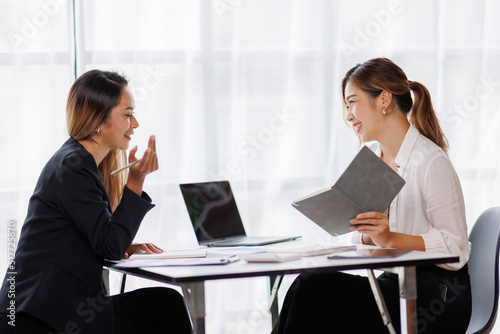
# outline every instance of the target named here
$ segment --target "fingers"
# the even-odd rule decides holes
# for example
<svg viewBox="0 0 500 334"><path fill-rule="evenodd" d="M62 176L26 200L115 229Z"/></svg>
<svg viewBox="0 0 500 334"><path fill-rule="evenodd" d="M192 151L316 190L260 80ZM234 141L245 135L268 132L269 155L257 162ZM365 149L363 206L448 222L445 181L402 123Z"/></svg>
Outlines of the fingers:
<svg viewBox="0 0 500 334"><path fill-rule="evenodd" d="M372 226L379 225L385 225L383 220L377 219L365 219L361 220L357 219L354 219L350 221L351 224L355 226L368 225L374 225Z"/></svg>
<svg viewBox="0 0 500 334"><path fill-rule="evenodd" d="M148 254L155 253L163 253L164 251L160 248L151 243L145 243L147 244L142 244L143 248Z"/></svg>
<svg viewBox="0 0 500 334"><path fill-rule="evenodd" d="M386 214L374 211L370 211L372 212L367 212L361 213L356 216L356 219L380 219L387 218L387 216Z"/></svg>
<svg viewBox="0 0 500 334"><path fill-rule="evenodd" d="M142 159L144 160L140 163L144 163L144 165L147 171L150 172L154 171L158 169L158 163L156 149L156 140L154 135L149 138L148 144L148 148L145 153Z"/></svg>
<svg viewBox="0 0 500 334"><path fill-rule="evenodd" d="M351 224L355 225L362 224L369 224L371 225L384 224L388 223L388 217L386 214L378 212L373 211L371 212L366 212L358 214L355 218L350 220Z"/></svg>
<svg viewBox="0 0 500 334"><path fill-rule="evenodd" d="M127 259L131 256L130 255L139 253L140 254L148 254L159 253L163 253L164 251L160 248L151 243L142 243L144 244L136 243L138 244L134 244L130 245L127 251L124 255L123 259Z"/></svg>
<svg viewBox="0 0 500 334"><path fill-rule="evenodd" d="M158 169L158 163L156 147L156 139L154 135L152 136L151 136L149 140L148 147L149 148L151 149L151 154L152 154L150 167L151 171L154 171Z"/></svg>
<svg viewBox="0 0 500 334"><path fill-rule="evenodd" d="M128 162L130 163L136 161L137 159L135 155L136 151L137 153L138 148L137 144L135 147L130 150L129 155Z"/></svg>
<svg viewBox="0 0 500 334"><path fill-rule="evenodd" d="M389 242L391 238L391 232L389 226L389 220L387 214L378 212L365 212L358 215L350 221L352 225L350 226L350 230L359 232L370 237L374 244L378 246L385 247L390 244Z"/></svg>
<svg viewBox="0 0 500 334"><path fill-rule="evenodd" d="M164 252L164 250L155 245L151 243L149 244L148 244L151 249L156 252Z"/></svg>
<svg viewBox="0 0 500 334"><path fill-rule="evenodd" d="M133 245L137 247L134 251L134 253L140 253L144 254L144 253L148 254L159 253L163 253L163 250L160 248L151 243L142 243L144 244L139 244Z"/></svg>
<svg viewBox="0 0 500 334"><path fill-rule="evenodd" d="M140 249L135 253L141 253L152 254L153 252L154 251L150 250L148 246L146 245L148 244L140 244Z"/></svg>
<svg viewBox="0 0 500 334"><path fill-rule="evenodd" d="M144 154L139 163L132 167L131 166L131 170L139 173L145 175L157 170L158 168L158 160L156 150L156 143L155 136L151 136L148 142L148 147ZM137 151L137 147L133 147L135 148L130 152L135 159L135 152Z"/></svg>
<svg viewBox="0 0 500 334"><path fill-rule="evenodd" d="M354 219L350 220L351 225L349 230L357 231L361 233L377 232L381 232L387 229L389 224L387 215L383 213L377 212L366 212L357 215Z"/></svg>
<svg viewBox="0 0 500 334"><path fill-rule="evenodd" d="M361 233L380 232L384 230L384 228L379 225L360 224L358 225L354 225L350 226L350 229L354 231L357 231Z"/></svg>
<svg viewBox="0 0 500 334"><path fill-rule="evenodd" d="M152 149L152 152L156 152L156 140L154 134L152 137L151 135L148 143L148 147Z"/></svg>

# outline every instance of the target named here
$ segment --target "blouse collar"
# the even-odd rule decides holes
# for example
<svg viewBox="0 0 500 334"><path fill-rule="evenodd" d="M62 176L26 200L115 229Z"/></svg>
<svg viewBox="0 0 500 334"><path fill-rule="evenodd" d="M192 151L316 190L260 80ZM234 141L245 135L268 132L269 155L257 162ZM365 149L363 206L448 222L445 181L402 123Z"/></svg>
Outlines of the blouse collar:
<svg viewBox="0 0 500 334"><path fill-rule="evenodd" d="M395 162L398 168L406 169L409 160L418 138L420 134L414 125L410 123L410 126L407 132L396 157Z"/></svg>

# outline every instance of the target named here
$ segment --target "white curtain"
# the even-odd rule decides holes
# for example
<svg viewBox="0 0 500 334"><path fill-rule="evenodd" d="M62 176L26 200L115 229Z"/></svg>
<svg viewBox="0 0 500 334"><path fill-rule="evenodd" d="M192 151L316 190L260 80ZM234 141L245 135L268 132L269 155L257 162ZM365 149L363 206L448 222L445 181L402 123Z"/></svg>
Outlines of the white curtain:
<svg viewBox="0 0 500 334"><path fill-rule="evenodd" d="M334 183L357 151L358 141L342 120L340 82L347 69L372 57L389 57L402 67L410 79L421 82L429 88L442 125L450 143L450 157L460 177L465 195L469 228L480 213L488 207L500 205L499 151L496 147L500 140L500 56L500 3L496 1L433 0L411 1L354 0L346 1L322 0L74 0L0 0L0 109L2 130L0 134L0 245L7 239L7 222L14 220L21 226L26 214L27 204L41 169L52 154L65 141L65 104L68 91L75 78L90 69L116 70L128 76L137 103L136 114L140 125L132 142L144 151L149 134L157 135L160 170L147 179L146 189L158 206L146 216L135 241L151 241L165 248L196 246L196 241L178 189L178 183L230 179L247 233L253 235L299 234L309 238L327 238L324 233L291 207L292 200ZM268 282L263 278L207 282L207 327L209 333L265 333L270 331L270 318L266 311ZM127 289L157 284L139 279L129 279ZM7 263L7 250L0 250L0 263ZM281 289L281 300L291 279Z"/></svg>

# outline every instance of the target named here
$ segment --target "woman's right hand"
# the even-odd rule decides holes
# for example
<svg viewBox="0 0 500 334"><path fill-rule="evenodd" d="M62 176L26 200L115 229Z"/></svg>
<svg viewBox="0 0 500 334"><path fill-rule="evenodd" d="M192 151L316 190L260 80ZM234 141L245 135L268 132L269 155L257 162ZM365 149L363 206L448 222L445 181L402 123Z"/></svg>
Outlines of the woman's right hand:
<svg viewBox="0 0 500 334"><path fill-rule="evenodd" d="M126 184L128 188L140 196L142 195L142 191L145 178L148 174L157 170L158 168L158 160L156 150L156 146L155 137L154 135L149 138L148 147L140 161L129 169L128 179ZM129 156L129 163L131 163L138 160L135 155L138 149L137 146L130 151Z"/></svg>
<svg viewBox="0 0 500 334"><path fill-rule="evenodd" d="M387 213L371 212L360 213L356 218L352 219L350 229L355 230L363 234L363 236L367 235L375 245L381 247L404 248L409 248L415 250L424 251L426 250L424 241L422 236L405 234L391 231L389 227L389 219ZM363 241L368 241L370 240L363 239Z"/></svg>
<svg viewBox="0 0 500 334"><path fill-rule="evenodd" d="M372 212L365 212L358 215L350 221L352 225L350 227L351 230L356 231L365 235L369 236L372 242L376 245L382 247L390 247L391 238L393 236L390 230L389 225L389 221L388 217L386 213ZM364 239L363 241L369 241Z"/></svg>
<svg viewBox="0 0 500 334"><path fill-rule="evenodd" d="M131 244L127 250L123 258L128 259L131 255L136 254L152 254L156 253L157 254L162 253L165 251L164 250L151 243L134 243L136 244Z"/></svg>

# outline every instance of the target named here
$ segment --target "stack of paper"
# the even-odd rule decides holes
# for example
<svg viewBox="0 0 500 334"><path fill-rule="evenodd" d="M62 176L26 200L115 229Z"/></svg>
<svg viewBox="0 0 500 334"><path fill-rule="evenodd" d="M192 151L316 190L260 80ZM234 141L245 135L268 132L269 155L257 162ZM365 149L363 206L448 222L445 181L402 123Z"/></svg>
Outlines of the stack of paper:
<svg viewBox="0 0 500 334"><path fill-rule="evenodd" d="M167 250L162 253L156 253L152 254L142 253L132 254L129 258L130 260L147 259L164 259L187 258L197 258L206 257L206 249L197 248L197 249L172 250Z"/></svg>
<svg viewBox="0 0 500 334"><path fill-rule="evenodd" d="M131 268L148 267L155 267L178 266L190 266L213 265L223 265L239 261L239 257L235 255L236 256L222 257L194 258L156 259L126 260L122 260L114 264L113 267Z"/></svg>

